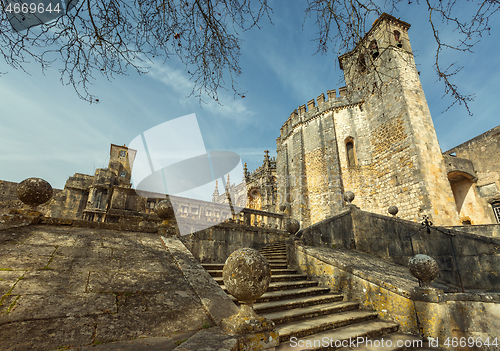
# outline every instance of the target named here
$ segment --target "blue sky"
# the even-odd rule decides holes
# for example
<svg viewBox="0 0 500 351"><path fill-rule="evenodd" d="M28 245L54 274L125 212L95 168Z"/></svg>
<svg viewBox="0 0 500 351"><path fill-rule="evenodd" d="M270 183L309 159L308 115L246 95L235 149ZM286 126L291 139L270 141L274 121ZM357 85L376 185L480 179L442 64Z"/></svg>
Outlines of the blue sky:
<svg viewBox="0 0 500 351"><path fill-rule="evenodd" d="M192 87L188 74L177 60L158 61L147 75L140 76L133 72L110 81L100 76L95 80L90 92L99 97L101 103L92 105L78 98L72 87L60 84L57 64L43 74L36 63L25 66L30 75L15 70L0 60L0 72L9 72L0 76L0 179L19 182L28 177L42 177L56 188L63 189L66 179L76 173L93 174L95 169L107 166L110 144L127 144L142 132L168 120L194 113L197 117L206 148L210 150L224 150L238 153L251 171L262 164L264 150L270 150L271 157L276 155L276 141L280 128L294 109L330 89L337 89L343 85L336 54L315 55L313 20L308 20L302 27L305 1L273 1L273 25L264 19L261 30L255 28L243 34L241 62L242 73L238 83L246 98L234 98L232 92L220 92L222 106L208 99L201 105L196 97L188 97ZM445 151L500 124L498 96L500 77L497 67L499 48L494 38L499 36L499 25L493 24L491 31L475 49L475 54L447 54L450 63L456 60L465 67L455 80L464 94L476 93L476 100L470 104L474 116L470 117L464 108L458 105L441 114L452 101L449 97L442 99L443 87L437 80L433 67L435 47L427 20L428 14L422 6L414 3L390 14L412 24L409 34L424 90L433 118L441 148ZM453 40L455 34L443 27L440 32Z"/></svg>

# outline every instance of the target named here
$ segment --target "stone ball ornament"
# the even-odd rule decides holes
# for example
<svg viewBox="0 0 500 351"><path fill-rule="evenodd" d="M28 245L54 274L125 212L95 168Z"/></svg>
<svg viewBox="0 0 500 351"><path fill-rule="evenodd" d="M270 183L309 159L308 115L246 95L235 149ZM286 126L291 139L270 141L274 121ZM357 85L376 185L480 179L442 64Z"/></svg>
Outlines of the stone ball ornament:
<svg viewBox="0 0 500 351"><path fill-rule="evenodd" d="M417 254L409 259L408 265L410 270L411 274L422 282L423 287L427 288L431 288L431 281L438 277L439 273L439 268L437 262L432 257L425 255L421 254Z"/></svg>
<svg viewBox="0 0 500 351"><path fill-rule="evenodd" d="M292 219L288 219L285 224L285 230L291 234L292 235L296 234L299 230L300 228L300 224L298 220L291 218Z"/></svg>
<svg viewBox="0 0 500 351"><path fill-rule="evenodd" d="M243 248L237 250L230 255L226 261L223 270L223 278L224 284L228 292L237 299L242 302L252 305L255 300L265 293L271 281L271 272L270 265L267 260L262 254L255 250L250 248Z"/></svg>
<svg viewBox="0 0 500 351"><path fill-rule="evenodd" d="M43 204L50 200L53 194L53 189L50 183L40 178L27 178L18 184L16 191L17 192L17 196L23 203L33 207Z"/></svg>
<svg viewBox="0 0 500 351"><path fill-rule="evenodd" d="M393 205L392 205L388 207L388 212L393 216L395 216L398 212L399 211L397 206Z"/></svg>
<svg viewBox="0 0 500 351"><path fill-rule="evenodd" d="M351 204L355 197L355 195L352 191L348 191L344 193L344 200L349 204Z"/></svg>
<svg viewBox="0 0 500 351"><path fill-rule="evenodd" d="M226 318L221 321L221 328L226 331L233 334L252 334L273 331L274 338L278 340L278 335L276 331L274 322L256 314L253 309L253 305L258 298L266 292L271 280L271 271L270 266L267 260L262 254L255 250L250 248L242 248L232 253L226 261L223 270L223 280L228 293L240 301L240 308L238 314Z"/></svg>
<svg viewBox="0 0 500 351"><path fill-rule="evenodd" d="M154 211L162 220L167 220L175 218L175 212L172 204L170 200L169 199L165 199L160 201L156 204Z"/></svg>

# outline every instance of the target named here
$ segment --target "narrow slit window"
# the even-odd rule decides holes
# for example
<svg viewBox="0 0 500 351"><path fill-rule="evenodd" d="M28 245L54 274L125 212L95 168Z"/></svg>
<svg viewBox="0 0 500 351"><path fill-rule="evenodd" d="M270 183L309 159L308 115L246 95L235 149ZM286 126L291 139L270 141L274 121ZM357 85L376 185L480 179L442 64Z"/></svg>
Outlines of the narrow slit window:
<svg viewBox="0 0 500 351"><path fill-rule="evenodd" d="M394 36L396 43L396 45L400 48L402 47L402 43L401 41L400 32L396 30L394 32Z"/></svg>
<svg viewBox="0 0 500 351"><path fill-rule="evenodd" d="M377 58L379 56L379 52L378 45L376 41L377 40L372 40L370 44L370 52L373 59Z"/></svg>
<svg viewBox="0 0 500 351"><path fill-rule="evenodd" d="M362 53L358 58L358 63L360 71L361 72L365 72L367 67L366 64L365 57Z"/></svg>
<svg viewBox="0 0 500 351"><path fill-rule="evenodd" d="M356 165L355 160L354 149L354 145L352 141L348 141L346 144L347 153L348 165L350 167L352 167Z"/></svg>

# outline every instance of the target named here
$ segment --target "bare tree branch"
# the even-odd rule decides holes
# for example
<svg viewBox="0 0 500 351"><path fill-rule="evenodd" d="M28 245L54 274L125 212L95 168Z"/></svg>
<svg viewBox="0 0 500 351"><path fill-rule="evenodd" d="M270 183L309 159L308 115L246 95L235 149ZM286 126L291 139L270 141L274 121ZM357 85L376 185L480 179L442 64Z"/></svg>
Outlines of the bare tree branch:
<svg viewBox="0 0 500 351"><path fill-rule="evenodd" d="M110 79L117 74L125 74L129 68L141 74L146 73L154 58L161 57L168 59L176 56L184 63L193 83L192 95L201 98L205 95L217 101L220 89L231 89L235 95L243 97L237 86L237 80L242 70L239 63L240 55L240 33L259 26L264 16L271 20L272 10L266 0L175 0L81 0L73 10L50 23L31 28L24 32L15 32L9 23L6 8L7 0L0 0L2 11L0 15L0 54L11 67L24 70L26 64L32 61L39 63L43 70L58 61L62 62L61 81L74 87L79 97L91 102L99 102L90 92L89 87L97 72ZM490 29L490 22L499 9L500 0L470 0L468 4L477 4L477 10L470 12L459 11L458 0L425 0L429 21L436 43L435 68L438 78L444 85L444 95L449 95L453 100L451 106L462 103L471 115L469 104L475 96L463 94L456 83L456 76L462 68L456 63L444 63L443 53L447 51L472 53L474 47ZM336 55L351 51L362 39L371 26L365 22L370 18L378 17L384 12L393 13L406 6L422 6L418 0L387 0L383 3L373 0L307 0L303 27L311 17L317 30L314 40L317 44L317 53L325 54L331 50ZM454 31L456 40L452 42L443 39L438 30L443 26Z"/></svg>

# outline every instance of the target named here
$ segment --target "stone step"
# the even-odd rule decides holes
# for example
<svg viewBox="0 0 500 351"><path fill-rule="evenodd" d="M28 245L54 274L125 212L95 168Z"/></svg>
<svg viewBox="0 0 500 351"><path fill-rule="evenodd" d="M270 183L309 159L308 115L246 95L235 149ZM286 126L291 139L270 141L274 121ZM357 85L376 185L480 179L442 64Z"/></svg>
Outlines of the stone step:
<svg viewBox="0 0 500 351"><path fill-rule="evenodd" d="M222 270L224 266L224 263L203 263L201 264L204 269L208 271L211 270Z"/></svg>
<svg viewBox="0 0 500 351"><path fill-rule="evenodd" d="M261 313L262 316L272 320L277 324L281 324L290 323L321 316L355 310L359 309L359 303L355 302L342 301L340 302L324 303L322 304L295 308L288 310L273 312Z"/></svg>
<svg viewBox="0 0 500 351"><path fill-rule="evenodd" d="M259 252L264 254L265 253L286 253L287 251L286 247L282 247L284 248L271 248L263 249L259 250Z"/></svg>
<svg viewBox="0 0 500 351"><path fill-rule="evenodd" d="M321 295L330 293L330 289L326 288L316 287L308 287L304 288L291 289L282 291L269 291L265 293L259 298L257 299L256 303L273 301L294 299L300 297ZM230 295L229 295L233 301L238 301Z"/></svg>
<svg viewBox="0 0 500 351"><path fill-rule="evenodd" d="M292 274L296 273L296 270L292 269L284 268L275 268L275 264L271 265L271 274L272 276L277 275ZM217 270L213 269L206 269L207 272L213 277L222 277L223 270L222 268ZM279 267L283 267L283 265L277 265Z"/></svg>
<svg viewBox="0 0 500 351"><path fill-rule="evenodd" d="M301 281L281 282L271 282L268 287L267 292L271 292L275 291L279 292L283 292L290 289L296 289L310 287L314 287L318 285L318 281L299 280ZM221 285L222 289L227 293L226 287L223 285Z"/></svg>
<svg viewBox="0 0 500 351"><path fill-rule="evenodd" d="M269 257L273 257L278 256L285 257L288 255L284 252L271 252L267 253L260 253L267 258Z"/></svg>
<svg viewBox="0 0 500 351"><path fill-rule="evenodd" d="M269 261L282 261L286 263L287 263L287 258L286 256L280 257L282 256L275 256L273 257L266 257L267 260L270 264L271 262Z"/></svg>
<svg viewBox="0 0 500 351"><path fill-rule="evenodd" d="M287 269L288 267L287 263L279 263L281 264L274 263L270 263L270 266L271 270L276 269Z"/></svg>
<svg viewBox="0 0 500 351"><path fill-rule="evenodd" d="M335 294L324 294L326 295L310 296L298 297L293 299L272 301L255 303L254 305L254 309L258 314L279 311L286 310L294 308L304 307L326 303L341 301L343 300L343 295Z"/></svg>
<svg viewBox="0 0 500 351"><path fill-rule="evenodd" d="M271 278L271 282L296 281L299 280L305 280L307 279L307 275L303 274L290 274L288 275L272 275ZM223 282L222 276L216 276L218 277L213 277L215 281L221 285L225 284Z"/></svg>
<svg viewBox="0 0 500 351"><path fill-rule="evenodd" d="M295 273L297 275L296 270L286 268L288 269L272 269L271 272L272 276L277 275L282 275L289 274L291 275ZM206 271L213 277L222 277L222 273L223 271L222 269L218 270L214 270L210 269Z"/></svg>
<svg viewBox="0 0 500 351"><path fill-rule="evenodd" d="M286 260L278 259L274 259L272 260L268 260L269 264L287 264L287 261Z"/></svg>
<svg viewBox="0 0 500 351"><path fill-rule="evenodd" d="M287 249L286 246L281 246L283 247L271 247L265 248L258 250L258 251L262 253L267 252L286 252Z"/></svg>
<svg viewBox="0 0 500 351"><path fill-rule="evenodd" d="M267 252L286 252L287 249L286 246L282 246L282 247L272 247L265 248L258 250L258 251L262 253Z"/></svg>
<svg viewBox="0 0 500 351"><path fill-rule="evenodd" d="M288 281L307 280L307 277L309 277L305 274L281 274L283 275L276 274L272 274L271 277L271 282Z"/></svg>
<svg viewBox="0 0 500 351"><path fill-rule="evenodd" d="M260 249L264 249L273 247L282 246L286 247L286 243L284 242L275 242L277 243L273 243L269 244L262 248Z"/></svg>
<svg viewBox="0 0 500 351"><path fill-rule="evenodd" d="M343 325L334 329L325 330L314 335L309 334L297 336L291 334L291 329L287 329L286 333L290 333L287 339L284 338L282 343L282 332L280 330L280 344L275 351L296 350L333 350L338 349L342 341L346 340L348 345L349 341L354 341L358 338L372 338L381 336L385 334L396 332L398 329L398 324L372 319L361 323ZM302 322L307 329L307 323L313 320ZM354 312L347 312L346 314L354 314ZM285 335L285 330L283 330L283 335ZM334 345L337 341L337 347ZM333 342L333 347L330 346ZM362 311L355 311L358 313ZM341 316L339 314L335 316ZM292 338L289 342L290 337Z"/></svg>
<svg viewBox="0 0 500 351"><path fill-rule="evenodd" d="M285 255L266 255L268 256L264 255L264 256L268 261L271 260L281 260L286 262L287 260L287 256Z"/></svg>
<svg viewBox="0 0 500 351"><path fill-rule="evenodd" d="M366 340L364 340L354 347L343 347L338 350L341 351L388 351L411 350L422 350L426 351L435 350L439 350L434 348L429 348L429 343L414 335L400 333L398 332Z"/></svg>

